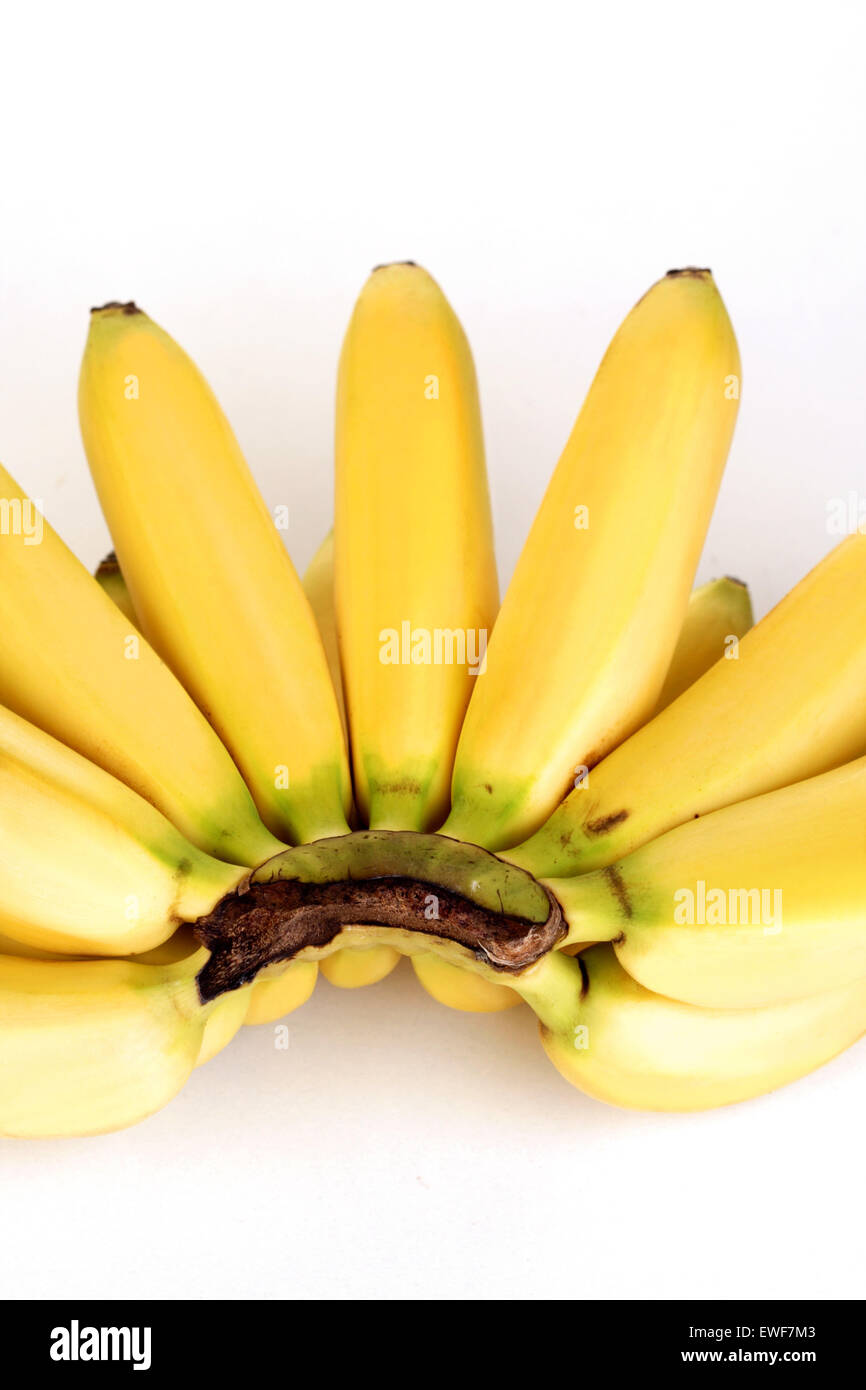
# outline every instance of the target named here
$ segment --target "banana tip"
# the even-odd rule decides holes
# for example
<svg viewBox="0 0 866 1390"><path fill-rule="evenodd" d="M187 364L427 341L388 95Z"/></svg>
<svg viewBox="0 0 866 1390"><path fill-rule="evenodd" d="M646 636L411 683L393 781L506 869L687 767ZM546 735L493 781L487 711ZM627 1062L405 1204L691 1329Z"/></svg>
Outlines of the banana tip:
<svg viewBox="0 0 866 1390"><path fill-rule="evenodd" d="M413 260L398 261L382 263L376 265L372 268L371 275L378 271L391 268L395 266L405 266L417 268L419 264Z"/></svg>
<svg viewBox="0 0 866 1390"><path fill-rule="evenodd" d="M686 266L687 267L671 269L666 272L666 278L687 277L701 278L706 277L712 277L712 272L710 268L706 267Z"/></svg>
<svg viewBox="0 0 866 1390"><path fill-rule="evenodd" d="M109 301L104 304L99 306L94 306L90 309L91 314L113 314L134 315L142 312L133 301L122 302L118 301Z"/></svg>

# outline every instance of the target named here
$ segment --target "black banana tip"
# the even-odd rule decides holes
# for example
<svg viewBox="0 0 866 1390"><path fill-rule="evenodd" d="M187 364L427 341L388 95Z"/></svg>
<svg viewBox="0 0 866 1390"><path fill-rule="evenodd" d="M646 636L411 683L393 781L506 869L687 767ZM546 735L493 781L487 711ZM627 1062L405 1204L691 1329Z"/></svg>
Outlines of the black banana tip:
<svg viewBox="0 0 866 1390"><path fill-rule="evenodd" d="M120 302L122 301L109 301L104 304L91 307L91 314L101 313L101 312L113 310L120 312L125 315L134 315L142 312L135 303L134 301Z"/></svg>

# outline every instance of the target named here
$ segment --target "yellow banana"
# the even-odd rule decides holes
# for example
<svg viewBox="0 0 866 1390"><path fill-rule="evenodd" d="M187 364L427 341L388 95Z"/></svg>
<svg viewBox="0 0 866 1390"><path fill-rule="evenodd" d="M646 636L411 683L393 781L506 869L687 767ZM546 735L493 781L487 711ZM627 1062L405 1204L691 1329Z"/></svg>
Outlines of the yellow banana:
<svg viewBox="0 0 866 1390"><path fill-rule="evenodd" d="M740 638L752 624L751 603L747 587L738 580L723 578L708 582L693 591L657 708L662 707L696 679L720 657L731 637ZM469 973L434 955L416 953L411 960L414 971L425 990L440 1003L463 1011L494 1012L512 1007L521 1001L513 989ZM576 951L589 943L572 941L566 949ZM596 923L593 929L598 940L599 929Z"/></svg>
<svg viewBox="0 0 866 1390"><path fill-rule="evenodd" d="M86 453L141 628L204 710L243 773L264 820L275 835L300 841L345 831L350 792L346 748L336 700L316 623L285 548L216 399L194 363L164 331L134 305L109 305L93 312L79 386L79 414Z"/></svg>
<svg viewBox="0 0 866 1390"><path fill-rule="evenodd" d="M322 543L304 575L303 584L319 628L344 725L346 720L334 597L334 537L331 531ZM341 988L356 988L374 984L387 976L399 962L399 952L388 946L378 946L364 950L346 949L335 952L320 963L321 972L331 984ZM256 996L261 1001L248 1022L269 1022L289 1011L281 1006L285 994L292 998L290 984L264 981L257 987ZM303 980L298 980L298 990L303 991Z"/></svg>
<svg viewBox="0 0 866 1390"><path fill-rule="evenodd" d="M345 729L346 721L334 598L334 536L331 530L322 542L303 576L302 584L317 624L326 658L342 722Z"/></svg>
<svg viewBox="0 0 866 1390"><path fill-rule="evenodd" d="M252 1025L275 1022L299 1007L309 999L315 986L317 977L317 963L308 961L298 961L280 969L263 971L256 979L253 985L249 1004L243 1022Z"/></svg>
<svg viewBox="0 0 866 1390"><path fill-rule="evenodd" d="M652 713L653 717L672 702L729 651L735 651L737 643L753 625L751 598L747 586L737 579L726 577L707 582L691 593L684 621L659 698Z"/></svg>
<svg viewBox="0 0 866 1390"><path fill-rule="evenodd" d="M196 1067L204 1065L228 1045L245 1022L258 983L254 983L222 995L206 1010L200 1048L195 1063ZM183 926L165 942L150 950L128 957L132 962L139 965L176 965L196 957L195 964L200 967L206 957L189 926ZM19 954L15 950L9 954Z"/></svg>
<svg viewBox="0 0 866 1390"><path fill-rule="evenodd" d="M499 1012L522 1003L521 998L512 988L469 971L432 953L412 954L411 962L417 978L427 993L438 1002L459 1011L472 1012Z"/></svg>
<svg viewBox="0 0 866 1390"><path fill-rule="evenodd" d="M687 270L670 274L651 289L626 318L604 358L535 519L501 609L487 655L487 670L475 687L458 745L453 780L453 810L442 831L495 849L514 844L537 828L579 777L648 717L657 702L683 621L690 588L725 463L736 417L740 372L738 349L727 314L709 271Z"/></svg>
<svg viewBox="0 0 866 1390"><path fill-rule="evenodd" d="M866 535L852 535L842 542L739 642L736 659L721 659L687 691L592 770L585 785L574 790L535 836L506 856L538 876L559 877L607 865L673 826L731 803L807 778L857 757L866 751L866 648L861 617L866 609Z"/></svg>
<svg viewBox="0 0 866 1390"><path fill-rule="evenodd" d="M200 1064L211 1057L229 1042L241 1024L275 1021L307 1001L315 986L318 970L317 963L297 961L258 979L247 989L226 996L226 1005L208 1021ZM333 586L333 542L330 534L324 541L304 578L304 586L319 625L339 703L342 709L342 697L339 685L339 664L332 665L332 653L336 654L336 641L331 594ZM110 555L100 564L96 577L117 606L135 621L131 598L116 556ZM19 955L21 948L0 936L0 950ZM394 964L400 956L393 951Z"/></svg>
<svg viewBox="0 0 866 1390"><path fill-rule="evenodd" d="M227 860L255 865L283 848L262 825L248 791L224 747L177 680L68 549L5 470L0 470L0 701L112 773L151 802L196 846Z"/></svg>
<svg viewBox="0 0 866 1390"><path fill-rule="evenodd" d="M586 986L570 1027L559 1030L541 1026L542 1041L549 1056L564 1078L593 1097L615 1105L645 1110L692 1111L743 1101L782 1086L819 1067L856 1041L866 1029L866 979L806 998L756 1009L703 1009L651 993L629 976L609 946L599 945L580 956ZM558 962L577 965L556 952Z"/></svg>
<svg viewBox="0 0 866 1390"><path fill-rule="evenodd" d="M437 283L421 267L408 263L380 267L370 276L355 307L340 357L336 406L335 541L336 602L343 677L350 726L356 794L361 817L373 828L426 830L446 814L452 762L462 721L496 611L497 587L481 422L474 365L463 330Z"/></svg>
<svg viewBox="0 0 866 1390"><path fill-rule="evenodd" d="M95 577L105 593L109 596L133 627L138 627L138 621L126 583L114 552L110 552L100 563L95 572Z"/></svg>
<svg viewBox="0 0 866 1390"><path fill-rule="evenodd" d="M201 1007L194 977L208 955L202 950L174 964L150 965L117 960L60 963L0 956L0 1135L29 1138L95 1134L132 1125L160 1108L179 1091L200 1059L208 1019L234 1006L223 1001Z"/></svg>
<svg viewBox="0 0 866 1390"><path fill-rule="evenodd" d="M823 992L866 976L866 757L824 774L728 807L669 831L609 868L566 879L548 880L569 922L569 940L612 940L620 964L647 989L697 1005L718 1008L755 1008Z"/></svg>
<svg viewBox="0 0 866 1390"><path fill-rule="evenodd" d="M245 869L214 859L192 846L159 811L118 780L14 714L0 706L0 932L40 951L78 954L128 954L149 949L168 939L180 921L191 921L208 912L245 877Z"/></svg>
<svg viewBox="0 0 866 1390"><path fill-rule="evenodd" d="M333 534L329 533L319 548L304 576L303 585L319 628L342 718L344 713L333 600ZM318 969L317 963L299 962L254 983L246 1023L265 1023L275 1021L302 1004L313 993ZM332 982L347 987L375 983L399 962L399 954L387 946L372 951L337 953L323 963L323 972ZM110 555L100 566L97 576L105 590L122 611L133 614L132 601L118 562ZM4 944L0 936L0 950Z"/></svg>
<svg viewBox="0 0 866 1390"><path fill-rule="evenodd" d="M377 945L365 947L348 947L337 951L320 962L320 968L323 975L331 984L339 988L356 988L376 984L389 975L399 963L400 953L389 945Z"/></svg>

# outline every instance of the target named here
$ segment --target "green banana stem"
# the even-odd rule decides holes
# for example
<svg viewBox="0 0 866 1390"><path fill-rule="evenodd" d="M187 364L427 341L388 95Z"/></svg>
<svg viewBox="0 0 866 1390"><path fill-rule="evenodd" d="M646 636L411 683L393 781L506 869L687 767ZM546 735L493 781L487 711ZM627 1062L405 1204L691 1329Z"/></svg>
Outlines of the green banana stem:
<svg viewBox="0 0 866 1390"><path fill-rule="evenodd" d="M509 982L532 1009L544 1029L553 1034L564 1036L572 1032L579 1018L582 999L587 987L587 980L579 958L566 955L553 948L542 959Z"/></svg>
<svg viewBox="0 0 866 1390"><path fill-rule="evenodd" d="M614 941L621 935L624 923L632 914L632 907L625 884L617 866L613 865L603 869L567 878L539 879L541 883L559 904L568 929L567 934L560 944L562 948L581 944Z"/></svg>

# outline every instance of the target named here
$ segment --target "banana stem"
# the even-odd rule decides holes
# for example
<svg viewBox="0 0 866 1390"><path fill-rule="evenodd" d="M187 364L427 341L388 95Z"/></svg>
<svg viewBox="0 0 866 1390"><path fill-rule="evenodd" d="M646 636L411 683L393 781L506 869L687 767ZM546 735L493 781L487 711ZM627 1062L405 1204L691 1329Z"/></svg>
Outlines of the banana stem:
<svg viewBox="0 0 866 1390"><path fill-rule="evenodd" d="M572 1029L578 1018L582 998L586 988L586 979L579 958L566 955L555 948L522 974L511 979L509 983L533 1010L542 1025L552 1033L561 1035Z"/></svg>
<svg viewBox="0 0 866 1390"><path fill-rule="evenodd" d="M560 944L562 948L590 942L605 942L615 940L623 930L623 918L631 915L631 906L622 876L616 865L608 868L568 878L544 879L538 880L557 901L568 928L567 936Z"/></svg>

